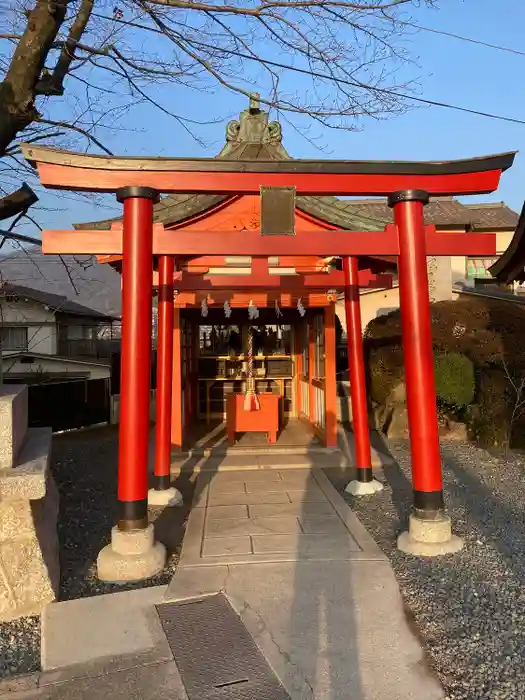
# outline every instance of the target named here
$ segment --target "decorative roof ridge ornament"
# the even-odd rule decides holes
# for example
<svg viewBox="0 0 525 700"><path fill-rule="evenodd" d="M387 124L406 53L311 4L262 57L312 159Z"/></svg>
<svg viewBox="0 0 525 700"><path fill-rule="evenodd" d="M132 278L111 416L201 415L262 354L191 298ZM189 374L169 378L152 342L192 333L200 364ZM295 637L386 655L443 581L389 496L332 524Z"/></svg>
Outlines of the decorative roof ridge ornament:
<svg viewBox="0 0 525 700"><path fill-rule="evenodd" d="M282 129L280 123L276 121L268 121L268 113L260 108L260 92L250 93L249 108L240 113L239 119L230 121L226 128L226 144L218 157L228 156L233 151L242 144L254 144L280 146L282 142Z"/></svg>
<svg viewBox="0 0 525 700"><path fill-rule="evenodd" d="M250 94L249 105L249 110L250 114L256 114L260 113L260 93L255 92Z"/></svg>

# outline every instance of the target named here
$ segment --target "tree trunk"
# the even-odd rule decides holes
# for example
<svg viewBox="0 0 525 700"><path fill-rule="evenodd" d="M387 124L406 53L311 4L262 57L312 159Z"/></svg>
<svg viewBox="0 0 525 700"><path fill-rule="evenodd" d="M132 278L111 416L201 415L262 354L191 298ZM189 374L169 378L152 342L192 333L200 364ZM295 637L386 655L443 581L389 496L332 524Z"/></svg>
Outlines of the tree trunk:
<svg viewBox="0 0 525 700"><path fill-rule="evenodd" d="M39 116L35 105L36 87L41 77L47 56L65 19L66 14L67 0L38 0L33 10L29 13L26 28L22 37L19 41L4 80L0 85L0 157L4 155L8 147L18 134Z"/></svg>

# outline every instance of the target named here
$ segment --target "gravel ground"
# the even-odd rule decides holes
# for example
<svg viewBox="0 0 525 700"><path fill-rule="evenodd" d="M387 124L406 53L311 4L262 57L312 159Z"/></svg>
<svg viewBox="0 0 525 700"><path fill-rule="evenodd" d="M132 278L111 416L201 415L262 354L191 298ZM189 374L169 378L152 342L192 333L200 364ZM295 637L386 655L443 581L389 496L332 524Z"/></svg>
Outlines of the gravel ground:
<svg viewBox="0 0 525 700"><path fill-rule="evenodd" d="M513 455L509 461L464 443L442 444L446 501L455 533L464 538L466 548L459 554L432 559L417 558L403 554L396 549L396 536L406 525L411 499L409 450L407 441L395 441L389 446L399 465L385 468L387 488L372 499L361 499L345 496L363 523L391 560L409 615L415 622L429 659L445 689L448 700L520 700L525 698L525 555L525 458ZM340 474L333 482L342 487L343 481Z"/></svg>
<svg viewBox="0 0 525 700"><path fill-rule="evenodd" d="M137 584L119 585L105 584L96 579L96 555L109 541L111 528L116 521L118 433L114 426L54 436L53 441L52 471L60 493L60 509L58 527L60 547L61 569L60 600L66 600L137 588L167 584L172 578L178 559L185 523L189 510L188 506L162 510L154 509L150 511L150 518L155 524L157 538L165 544L169 553L168 563L162 574ZM39 669L40 653L40 622L38 617L28 617L9 623L0 623L0 678L20 673L28 673ZM183 494L186 505L190 503L194 485L188 476L175 483Z"/></svg>
<svg viewBox="0 0 525 700"><path fill-rule="evenodd" d="M359 517L391 560L410 616L416 624L432 665L444 686L449 700L520 700L525 697L525 500L525 457L513 455L509 461L469 445L453 443L443 445L445 487L448 511L452 518L455 533L464 538L466 545L461 554L434 559L420 559L402 554L395 548L395 537L405 526L411 501L408 443L397 440L389 446L399 465L384 468L388 487L372 499L356 499L346 496ZM94 565L98 551L108 542L110 529L115 519L116 492L117 434L111 427L98 430L55 437L53 449L53 473L62 497L59 524L62 569L61 596L63 600L133 588L103 584L96 579ZM0 677L37 670L39 666L39 618L32 617L0 625ZM165 573L137 586L163 584L169 582L176 565L187 512L186 508L151 513L160 540L166 544L171 554ZM334 472L328 474L341 490L348 481L348 474ZM189 503L194 484L188 479L178 485Z"/></svg>

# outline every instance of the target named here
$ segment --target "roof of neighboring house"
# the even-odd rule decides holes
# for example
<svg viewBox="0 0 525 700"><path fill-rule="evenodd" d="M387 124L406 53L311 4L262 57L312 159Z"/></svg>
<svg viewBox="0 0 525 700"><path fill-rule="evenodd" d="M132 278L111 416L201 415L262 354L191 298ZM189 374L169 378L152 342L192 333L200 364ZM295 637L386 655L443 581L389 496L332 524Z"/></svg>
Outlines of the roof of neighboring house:
<svg viewBox="0 0 525 700"><path fill-rule="evenodd" d="M121 277L111 266L99 264L96 257L87 255L44 255L40 247L32 246L14 250L1 257L1 280L5 283L27 287L35 291L40 291L64 297L90 309L113 318L121 318Z"/></svg>
<svg viewBox="0 0 525 700"><path fill-rule="evenodd" d="M453 292L463 295L467 295L481 297L486 297L499 300L507 301L525 306L525 296L502 290L489 287L487 288L480 287L472 288L460 285L454 285Z"/></svg>
<svg viewBox="0 0 525 700"><path fill-rule="evenodd" d="M113 320L114 317L98 311L70 300L67 297L29 287L7 283L0 286L0 298L4 298L8 296L14 296L23 299L27 299L47 307L55 312L70 315L86 317L99 320Z"/></svg>
<svg viewBox="0 0 525 700"><path fill-rule="evenodd" d="M513 237L509 245L505 251L493 265L489 269L491 275L500 281L507 284L514 281L525 281L525 202L515 229Z"/></svg>
<svg viewBox="0 0 525 700"><path fill-rule="evenodd" d="M65 362L85 366L85 365L101 367L111 367L111 360L97 359L93 360L89 359L81 359L67 356L55 355L34 352L30 351L8 351L3 353L4 365L3 369L5 374L9 372L9 368L8 364L9 360L20 357L33 358L40 360L52 362Z"/></svg>
<svg viewBox="0 0 525 700"><path fill-rule="evenodd" d="M290 156L282 144L282 131L280 123L268 120L268 114L261 109L257 101L252 98L249 108L241 113L238 120L230 121L226 128L226 143L216 158L232 160L291 160ZM386 200L378 198L356 200L322 196L297 196L296 204L299 210L344 229L355 231L372 231L383 230L385 223L392 223L392 211L388 208ZM465 205L451 197L433 198L425 210L425 218L428 224L451 227L455 226L505 228L514 228L518 216L503 203L484 205ZM169 226L178 224L231 198L223 195L173 194L162 198L154 208L154 221ZM109 228L113 222L120 221L121 217L99 221L74 224L75 228L102 230Z"/></svg>
<svg viewBox="0 0 525 700"><path fill-rule="evenodd" d="M445 226L457 225L466 226L472 224L472 216L459 201L451 197L433 198L425 208L425 221L430 224ZM345 200L338 200L335 205L338 208L344 208L376 221L384 223L393 223L393 211L389 208L386 199L375 199Z"/></svg>
<svg viewBox="0 0 525 700"><path fill-rule="evenodd" d="M493 229L509 229L513 230L517 226L519 218L518 214L507 206L504 202L499 202L495 203L473 204L462 205L469 211L473 218L473 226L478 229L484 228Z"/></svg>
<svg viewBox="0 0 525 700"><path fill-rule="evenodd" d="M504 202L476 204L465 204L452 197L431 198L430 202L425 208L425 221L436 226L452 226L456 225L469 226L473 229L489 229L493 231L499 229L512 230L516 227L518 220L518 214L508 207ZM393 223L392 210L388 207L387 200L377 199L345 200L337 200L332 206L358 214L362 217L367 217L376 222Z"/></svg>

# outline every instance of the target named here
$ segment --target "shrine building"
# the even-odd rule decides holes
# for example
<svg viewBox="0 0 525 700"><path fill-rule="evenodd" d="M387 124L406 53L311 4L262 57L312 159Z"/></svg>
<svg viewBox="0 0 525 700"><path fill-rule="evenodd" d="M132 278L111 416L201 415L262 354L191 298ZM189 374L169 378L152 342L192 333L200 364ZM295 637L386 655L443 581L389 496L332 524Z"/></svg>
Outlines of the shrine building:
<svg viewBox="0 0 525 700"><path fill-rule="evenodd" d="M312 444L332 450L338 446L336 358L337 334L336 305L344 297L355 452L355 477L347 488L352 494L372 496L382 486L373 478L363 351L360 291L391 288L393 277L399 285L412 461L414 507L408 531L399 537L399 547L416 554L438 554L459 550L462 542L452 535L450 519L445 515L439 447L430 324L427 258L493 260L497 254L497 230L477 231L463 220L442 227L425 219L426 204L433 217L442 206L456 207L454 197L496 191L502 173L512 165L514 153L443 162L293 160L282 146L281 129L253 99L249 108L227 127L227 143L216 158L137 158L81 155L29 144L22 147L25 158L36 167L44 187L113 193L123 205L123 218L76 225L73 231L43 231L43 252L50 254L93 254L122 272L122 339L118 517L111 543L99 554L98 573L103 580L134 580L160 571L166 557L148 522L148 505L175 505L180 498L170 479L173 451L191 448L213 433L215 442L258 446ZM157 408L154 481L150 484L148 470L152 295L158 295ZM390 222L364 211L386 199L393 216ZM141 550L140 562L127 555L136 546ZM384 198L380 200L340 200L347 196Z"/></svg>

